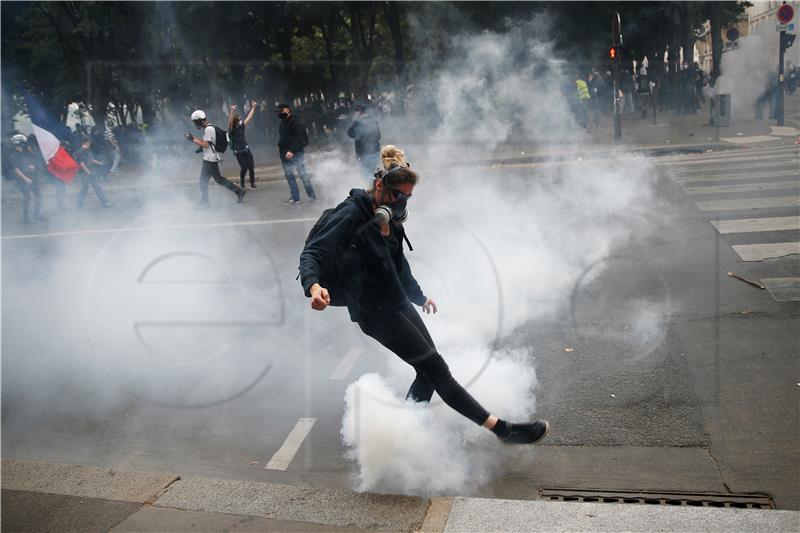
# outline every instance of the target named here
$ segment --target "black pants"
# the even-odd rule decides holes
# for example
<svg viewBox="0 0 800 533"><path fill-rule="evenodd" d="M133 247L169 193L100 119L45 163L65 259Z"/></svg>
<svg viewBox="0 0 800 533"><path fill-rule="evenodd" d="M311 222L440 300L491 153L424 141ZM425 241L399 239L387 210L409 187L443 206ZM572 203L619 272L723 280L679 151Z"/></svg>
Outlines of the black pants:
<svg viewBox="0 0 800 533"><path fill-rule="evenodd" d="M417 402L430 400L435 390L447 405L480 426L485 422L489 414L452 376L446 363L438 352L421 318L415 309L410 305L398 312L383 314L371 314L358 322L363 332L376 340L410 364L416 371L416 377L409 390L407 396Z"/></svg>
<svg viewBox="0 0 800 533"><path fill-rule="evenodd" d="M201 205L208 205L208 187L210 178L213 178L216 183L224 187L238 195L242 189L221 176L218 163L203 160L202 168L200 177L201 199Z"/></svg>
<svg viewBox="0 0 800 533"><path fill-rule="evenodd" d="M245 177L248 171L250 175L250 182L251 186L255 186L254 163L254 159L251 151L247 147L245 150L235 153L238 162L240 166L240 187L245 188Z"/></svg>
<svg viewBox="0 0 800 533"><path fill-rule="evenodd" d="M17 184L23 196L23 201L22 205L23 209L23 221L27 222L31 222L30 209L31 196L33 196L34 202L34 210L33 219L39 219L41 215L42 195L38 177L34 175L35 176L31 176L31 183L24 182L18 177L16 178Z"/></svg>
<svg viewBox="0 0 800 533"><path fill-rule="evenodd" d="M109 203L100 184L98 183L97 178L94 174L88 174L82 171L79 174L81 182L81 187L79 192L77 204L79 208L83 208L88 190L90 186L94 189L96 195L101 204L105 206Z"/></svg>

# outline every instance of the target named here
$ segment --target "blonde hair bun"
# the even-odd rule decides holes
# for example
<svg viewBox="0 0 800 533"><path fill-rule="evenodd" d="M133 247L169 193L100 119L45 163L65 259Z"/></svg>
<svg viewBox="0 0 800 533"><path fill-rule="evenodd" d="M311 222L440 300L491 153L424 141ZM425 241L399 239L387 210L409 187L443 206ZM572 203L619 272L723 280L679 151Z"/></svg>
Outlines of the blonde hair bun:
<svg viewBox="0 0 800 533"><path fill-rule="evenodd" d="M395 166L409 166L404 151L393 145L386 145L381 148L380 156L383 169L387 170Z"/></svg>

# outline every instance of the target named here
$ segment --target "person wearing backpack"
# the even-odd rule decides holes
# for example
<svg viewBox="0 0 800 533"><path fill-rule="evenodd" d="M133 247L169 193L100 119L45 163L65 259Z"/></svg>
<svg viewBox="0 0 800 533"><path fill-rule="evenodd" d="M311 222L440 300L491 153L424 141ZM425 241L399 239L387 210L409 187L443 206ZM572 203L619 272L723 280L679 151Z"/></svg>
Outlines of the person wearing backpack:
<svg viewBox="0 0 800 533"><path fill-rule="evenodd" d="M220 174L219 165L221 155L227 148L227 139L226 132L209 123L203 110L195 110L191 115L191 119L197 129L204 131L202 139L196 137L190 132L186 132L186 138L201 148L202 154L202 166L200 178L201 199L200 207L205 208L209 207L208 194L208 186L210 178L214 179L216 183L226 188L237 195L237 203L241 203L247 191L231 182Z"/></svg>
<svg viewBox="0 0 800 533"><path fill-rule="evenodd" d="M435 390L450 408L493 432L502 442L510 444L529 444L541 440L548 432L548 422L539 420L529 423L513 424L493 416L470 395L453 377L446 362L438 351L419 314L411 304L419 305L425 313L437 313L436 303L425 295L413 275L403 252L403 241L407 241L402 223L407 217L406 203L412 196L418 177L405 160L403 152L393 146L385 146L381 151L382 169L377 172L370 190L352 189L347 199L334 209L326 211L310 233L299 261L299 275L305 295L310 298L312 309L322 311L330 305L346 306L352 321L357 323L362 331L379 342L415 368L416 376L406 397L417 402L429 402Z"/></svg>
<svg viewBox="0 0 800 533"><path fill-rule="evenodd" d="M312 203L317 201L316 195L309 176L304 164L304 149L308 144L308 133L306 127L297 116L293 114L289 105L282 104L278 106L278 115L281 121L279 128L279 140L278 145L279 153L286 178L289 184L291 196L285 203L291 205L301 203L300 196L296 181L295 172L300 176L309 199Z"/></svg>

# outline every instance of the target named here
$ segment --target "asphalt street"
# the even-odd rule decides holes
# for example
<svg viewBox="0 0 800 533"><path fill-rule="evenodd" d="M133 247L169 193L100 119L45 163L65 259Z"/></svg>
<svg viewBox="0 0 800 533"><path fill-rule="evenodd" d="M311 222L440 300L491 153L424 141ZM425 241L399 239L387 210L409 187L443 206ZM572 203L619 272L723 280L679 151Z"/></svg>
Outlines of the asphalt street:
<svg viewBox="0 0 800 533"><path fill-rule="evenodd" d="M210 210L195 210L197 191L190 187L115 191L111 210L92 203L86 213L48 211L49 222L33 226L20 225L17 205L3 204L2 458L50 461L329 488L352 488L354 465L345 455L340 435L346 385L366 372L386 372L390 355L363 335L342 310L314 314L295 280L301 243L317 216L353 185L321 179L321 203L285 206L286 182L264 183L238 206L229 192L213 186ZM800 509L800 375L797 325L800 312L800 192L798 147L785 140L764 145L707 154L678 154L657 158L654 216L663 222L656 233L626 241L586 267L564 304L548 315L533 317L499 340L499 345L531 349L537 372L536 413L552 422L553 431L544 444L532 449L502 449L502 475L461 495L535 500L541 488L671 491L770 495L779 509ZM535 184L546 164L483 168L481 179ZM425 262L424 234L411 259L419 277L443 292L451 291L440 267ZM638 329L635 302L657 302L665 327ZM763 290L730 276L729 272L764 285ZM457 176L441 176L459 187L470 187ZM591 221L564 221L576 232ZM425 234L410 221L409 233Z"/></svg>

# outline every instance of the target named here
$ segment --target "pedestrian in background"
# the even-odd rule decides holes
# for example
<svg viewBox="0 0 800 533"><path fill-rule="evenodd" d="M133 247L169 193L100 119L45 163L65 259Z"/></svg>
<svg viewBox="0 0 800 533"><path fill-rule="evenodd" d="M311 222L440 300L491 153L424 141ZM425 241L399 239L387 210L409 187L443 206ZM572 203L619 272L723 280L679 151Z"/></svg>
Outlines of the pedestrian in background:
<svg viewBox="0 0 800 533"><path fill-rule="evenodd" d="M347 135L354 140L356 157L362 169L363 175L371 182L378 165L380 154L380 142L381 134L378 121L368 112L366 106L359 104L354 107L354 121L347 131Z"/></svg>
<svg viewBox="0 0 800 533"><path fill-rule="evenodd" d="M23 196L22 213L23 224L30 224L34 222L47 220L41 214L42 197L40 183L40 174L32 154L27 148L27 138L22 134L15 134L11 139L13 149L9 155L9 162L8 166L10 177L15 181ZM30 215L30 204L33 195L34 207L33 216Z"/></svg>
<svg viewBox="0 0 800 533"><path fill-rule="evenodd" d="M201 199L199 208L209 208L208 190L209 180L213 177L216 183L233 192L237 197L237 203L241 203L246 193L245 189L239 187L221 175L219 168L219 163L222 158L217 149L218 144L216 128L208 122L205 112L201 110L195 110L191 115L191 119L196 128L203 131L202 139L196 138L190 131L185 134L187 139L200 147L202 152L202 165L200 177Z"/></svg>
<svg viewBox="0 0 800 533"><path fill-rule="evenodd" d="M94 158L91 149L92 142L91 138L87 136L82 139L81 147L75 154L75 158L80 168L79 174L81 183L77 204L78 210L85 210L85 199L90 185L94 190L96 195L101 204L104 208L108 208L113 205L106 197L102 188L97 179L97 175L102 167L103 162Z"/></svg>
<svg viewBox="0 0 800 533"><path fill-rule="evenodd" d="M111 128L107 124L104 131L104 134L106 141L112 150L112 164L108 174L116 174L121 158L121 151L119 143Z"/></svg>
<svg viewBox="0 0 800 533"><path fill-rule="evenodd" d="M588 118L588 109L590 97L589 89L586 81L582 79L580 75L576 75L576 85L578 101L578 106L577 110L578 116L578 123L587 130L589 129Z"/></svg>
<svg viewBox="0 0 800 533"><path fill-rule="evenodd" d="M240 167L240 188L245 189L245 176L249 171L250 179L250 189L256 189L254 169L254 158L245 138L245 127L252 121L257 105L257 101L251 101L250 105L250 109L243 121L237 111L237 105L231 105L228 121L228 129L231 140L232 148Z"/></svg>
<svg viewBox="0 0 800 533"><path fill-rule="evenodd" d="M295 174L296 172L302 180L307 195L311 202L316 202L317 198L308 173L304 164L304 149L308 144L308 133L304 124L292 111L288 104L280 104L277 109L280 120L278 149L285 175L290 188L291 197L285 203L289 205L297 204L301 202Z"/></svg>

